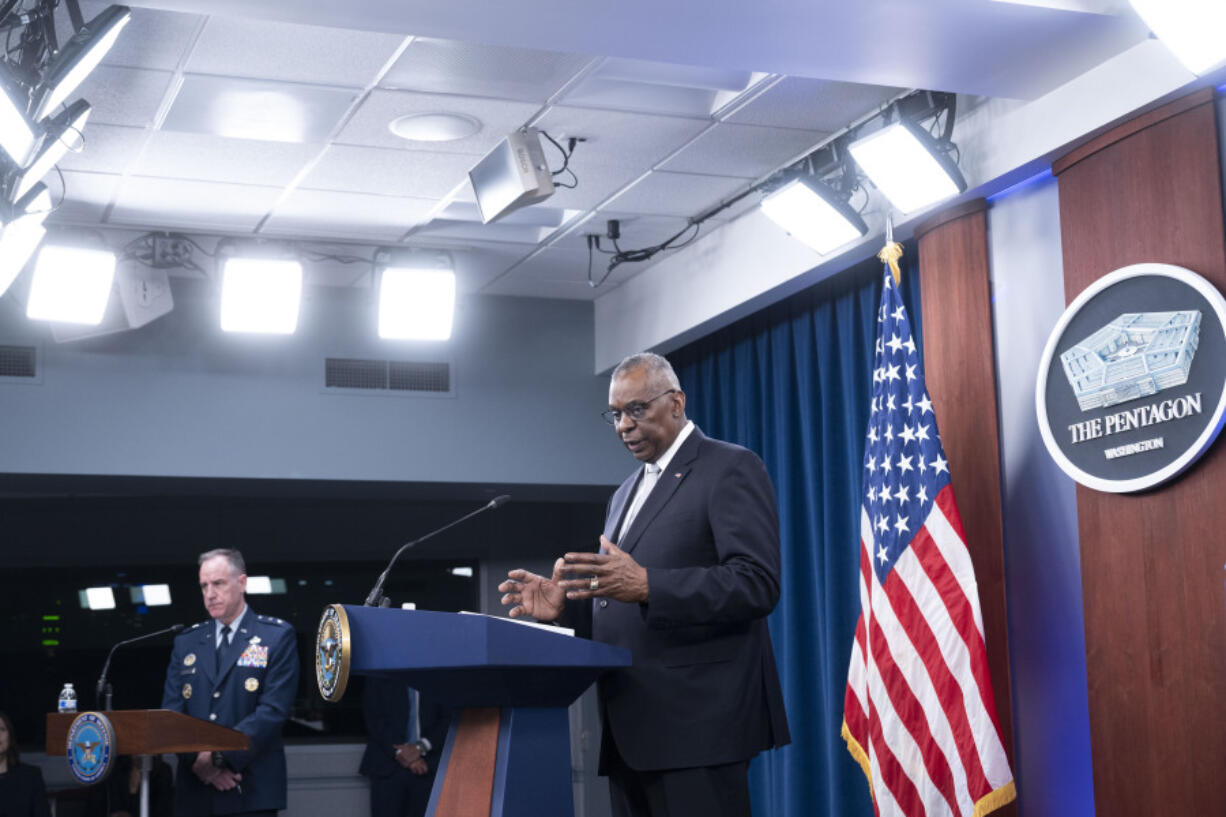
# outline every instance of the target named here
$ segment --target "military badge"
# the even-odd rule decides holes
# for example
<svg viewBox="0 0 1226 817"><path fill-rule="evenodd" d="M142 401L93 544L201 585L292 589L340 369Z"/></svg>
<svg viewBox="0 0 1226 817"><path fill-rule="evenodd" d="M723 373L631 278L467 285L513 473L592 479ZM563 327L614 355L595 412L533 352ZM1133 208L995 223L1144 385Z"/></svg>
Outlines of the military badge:
<svg viewBox="0 0 1226 817"><path fill-rule="evenodd" d="M351 655L350 630L346 612L341 605L334 604L325 608L317 630L316 651L316 680L322 697L329 702L339 701L343 696L349 675Z"/></svg>
<svg viewBox="0 0 1226 817"><path fill-rule="evenodd" d="M257 635L250 639L249 643L253 644L257 644L261 643L261 638Z"/></svg>
<svg viewBox="0 0 1226 817"><path fill-rule="evenodd" d="M196 661L196 655L193 653L189 653L184 657L183 662L184 666L192 666Z"/></svg>
<svg viewBox="0 0 1226 817"><path fill-rule="evenodd" d="M191 698L193 690L191 684L184 684L182 688L182 697L186 700Z"/></svg>
<svg viewBox="0 0 1226 817"><path fill-rule="evenodd" d="M259 687L259 682L257 678L253 677L250 677L245 680L244 685L245 689L249 692L256 692Z"/></svg>
<svg viewBox="0 0 1226 817"><path fill-rule="evenodd" d="M247 667L264 668L268 666L268 647L256 644L249 644L240 656L237 662L237 666L242 667Z"/></svg>
<svg viewBox="0 0 1226 817"><path fill-rule="evenodd" d="M115 761L115 733L110 721L104 714L97 712L86 712L75 717L68 731L66 756L70 772L74 778L84 785L90 785L105 779L111 771Z"/></svg>

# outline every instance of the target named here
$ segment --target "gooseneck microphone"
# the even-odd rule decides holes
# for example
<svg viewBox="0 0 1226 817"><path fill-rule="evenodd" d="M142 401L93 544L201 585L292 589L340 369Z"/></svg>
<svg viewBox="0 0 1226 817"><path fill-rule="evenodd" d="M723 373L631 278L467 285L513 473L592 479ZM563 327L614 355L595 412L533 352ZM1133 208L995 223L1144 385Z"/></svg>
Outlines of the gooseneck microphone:
<svg viewBox="0 0 1226 817"><path fill-rule="evenodd" d="M184 629L184 624L175 624L173 626L118 642L111 648L96 687L96 700L101 708L105 711L111 710L112 698L112 691L107 681L107 676L114 653L119 647L124 646L170 633L178 633ZM102 700L105 693L105 701Z"/></svg>
<svg viewBox="0 0 1226 817"><path fill-rule="evenodd" d="M382 596L382 588L393 566L404 551L453 527L481 513L498 508L510 500L511 496L505 494L496 497L481 507L445 525L403 545L394 554L387 567L381 574L364 602L364 606L387 606L387 599Z"/></svg>

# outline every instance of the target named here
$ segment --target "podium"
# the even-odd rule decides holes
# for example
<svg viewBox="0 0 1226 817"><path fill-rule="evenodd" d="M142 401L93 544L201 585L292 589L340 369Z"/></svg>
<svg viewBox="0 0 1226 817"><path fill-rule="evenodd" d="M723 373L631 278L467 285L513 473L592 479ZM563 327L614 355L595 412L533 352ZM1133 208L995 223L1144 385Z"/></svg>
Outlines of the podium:
<svg viewBox="0 0 1226 817"><path fill-rule="evenodd" d="M349 673L395 678L460 711L453 719L441 757L427 813L428 817L535 817L574 814L567 707L605 671L632 663L628 650L505 619L479 615L333 605L324 612L317 652L317 677L328 661L341 670L340 691ZM339 622L340 638L324 638L328 618Z"/></svg>
<svg viewBox="0 0 1226 817"><path fill-rule="evenodd" d="M239 750L248 748L248 737L239 731L173 711L159 710L127 710L102 712L115 730L115 754L139 756L141 773L140 798L142 817L148 814L148 781L152 756L157 754ZM66 756L69 727L77 717L77 713L48 713L46 720L46 756Z"/></svg>

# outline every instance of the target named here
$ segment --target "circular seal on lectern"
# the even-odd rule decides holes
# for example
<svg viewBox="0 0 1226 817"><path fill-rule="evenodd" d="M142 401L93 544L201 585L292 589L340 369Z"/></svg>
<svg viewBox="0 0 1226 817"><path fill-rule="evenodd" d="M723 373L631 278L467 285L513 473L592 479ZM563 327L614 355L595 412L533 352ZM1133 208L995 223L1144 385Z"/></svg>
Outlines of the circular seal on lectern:
<svg viewBox="0 0 1226 817"><path fill-rule="evenodd" d="M339 701L343 696L349 676L351 656L350 628L346 612L340 604L326 606L317 629L316 648L316 678L321 697L330 702Z"/></svg>
<svg viewBox="0 0 1226 817"><path fill-rule="evenodd" d="M115 734L112 724L103 713L90 711L79 714L70 725L67 736L66 756L70 774L83 785L91 785L107 778L114 766L116 743Z"/></svg>

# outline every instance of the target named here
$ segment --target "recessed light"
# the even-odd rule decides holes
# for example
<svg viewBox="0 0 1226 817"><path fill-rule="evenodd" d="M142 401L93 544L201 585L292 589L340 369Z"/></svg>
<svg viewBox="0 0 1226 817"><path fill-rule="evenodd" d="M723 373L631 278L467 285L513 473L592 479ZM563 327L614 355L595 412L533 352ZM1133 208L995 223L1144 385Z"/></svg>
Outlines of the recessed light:
<svg viewBox="0 0 1226 817"><path fill-rule="evenodd" d="M389 130L395 135L410 141L439 142L454 141L466 138L480 132L482 125L479 119L463 114L447 113L420 113L401 116L389 123Z"/></svg>

